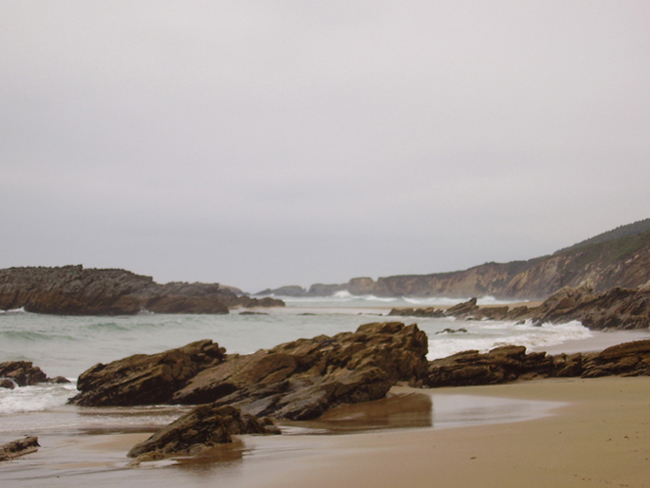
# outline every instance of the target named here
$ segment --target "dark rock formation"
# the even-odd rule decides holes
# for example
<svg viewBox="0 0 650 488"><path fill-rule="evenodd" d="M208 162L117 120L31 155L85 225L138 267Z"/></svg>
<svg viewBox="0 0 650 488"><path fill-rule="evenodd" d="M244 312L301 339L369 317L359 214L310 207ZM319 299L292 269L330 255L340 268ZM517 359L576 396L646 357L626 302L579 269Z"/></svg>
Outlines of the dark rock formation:
<svg viewBox="0 0 650 488"><path fill-rule="evenodd" d="M417 317L421 317L436 318L445 316L445 310L439 309L432 307L425 307L423 308L394 308L389 312L388 316L398 316Z"/></svg>
<svg viewBox="0 0 650 488"><path fill-rule="evenodd" d="M5 461L13 459L17 457L36 452L40 446L37 437L31 436L33 437L27 437L23 439L16 440L0 446L0 461Z"/></svg>
<svg viewBox="0 0 650 488"><path fill-rule="evenodd" d="M28 386L35 385L39 383L47 383L52 381L38 366L34 366L30 361L7 361L0 364L0 379L4 379L11 380L6 385L2 384L5 388L14 388L14 383L19 386Z"/></svg>
<svg viewBox="0 0 650 488"><path fill-rule="evenodd" d="M524 346L506 346L497 348L483 355L477 351L466 351L444 358L435 360L430 363L427 377L423 381L424 385L430 387L479 385L503 383L521 379L529 379L535 377L578 377L589 378L613 375L635 376L650 375L650 340L642 340L613 346L598 353L578 353L569 355L563 354L550 356L543 352L527 354Z"/></svg>
<svg viewBox="0 0 650 488"><path fill-rule="evenodd" d="M88 406L124 406L168 403L176 391L184 387L192 377L204 369L212 367L222 362L226 351L210 340L204 340L195 342L179 348L152 355L139 354L105 365L100 363L81 374L76 385L81 392L71 399L70 403Z"/></svg>
<svg viewBox="0 0 650 488"><path fill-rule="evenodd" d="M248 413L298 420L317 418L327 409L342 403L354 403L382 398L394 383L401 380L416 381L426 369L427 337L416 325L408 326L395 322L362 325L353 333L341 333L333 337L321 336L311 339L302 339L250 355L232 357L222 364L198 374L187 386L174 395L173 403L202 403L215 401L240 407Z"/></svg>
<svg viewBox="0 0 650 488"><path fill-rule="evenodd" d="M248 355L230 355L223 360L223 350L207 341L152 356L138 355L106 365L97 365L80 375L78 387L82 392L70 402L82 405L130 405L163 403L202 404L218 401L218 405L230 404L241 408L247 413L293 419L307 419L317 417L330 407L344 403L354 403L382 398L396 381L415 381L427 372L427 336L414 325L408 326L395 322L362 325L356 331L295 341Z"/></svg>
<svg viewBox="0 0 650 488"><path fill-rule="evenodd" d="M530 310L525 306L516 307L510 310L508 306L494 306L482 307L478 306L476 297L456 305L445 310L432 307L418 308L395 308L390 311L389 316L434 317L432 318L445 317L455 317L467 320L510 320L519 319L530 315Z"/></svg>
<svg viewBox="0 0 650 488"><path fill-rule="evenodd" d="M650 328L650 286L637 289L628 289L617 287L599 294L588 288L568 288L563 288L552 295L538 307L531 308L521 306L511 309L507 306L495 307L477 307L475 298L444 311L431 309L432 307L420 309L393 309L389 315L424 317L452 316L467 320L520 320L531 319L534 324L540 325L546 322L555 323L564 323L574 320L580 321L584 326L594 330L602 330L613 329L622 330Z"/></svg>
<svg viewBox="0 0 650 488"><path fill-rule="evenodd" d="M128 457L137 457L139 461L163 459L167 457L181 455L194 456L219 444L232 442L232 435L251 434L277 434L281 433L269 418L258 419L254 416L242 413L240 409L228 406L203 405L195 408L166 427L157 432L145 441L134 446L128 453Z"/></svg>
<svg viewBox="0 0 650 488"><path fill-rule="evenodd" d="M229 287L221 288L219 284L192 283L170 283L163 285L154 282L152 278L117 269L84 269L81 265L49 268L43 267L10 268L0 270L0 310L23 308L28 312L65 315L130 315L146 310L158 313L206 313L223 314L228 313L228 306L283 306L283 301L268 299L260 300L245 296L239 296Z"/></svg>
<svg viewBox="0 0 650 488"><path fill-rule="evenodd" d="M461 352L445 358L435 360L430 362L428 375L424 381L425 385L431 387L481 385L502 383L515 380L526 374L548 376L552 370L552 359L544 353L536 353L526 354L526 348L522 346L502 346L482 355L474 350Z"/></svg>
<svg viewBox="0 0 650 488"><path fill-rule="evenodd" d="M583 288L576 289L564 288L556 292L538 307L531 316L536 323L550 322L560 323L577 320L587 327L594 330L615 329L640 329L650 327L650 288L630 289L616 287L604 293L596 294L589 289Z"/></svg>

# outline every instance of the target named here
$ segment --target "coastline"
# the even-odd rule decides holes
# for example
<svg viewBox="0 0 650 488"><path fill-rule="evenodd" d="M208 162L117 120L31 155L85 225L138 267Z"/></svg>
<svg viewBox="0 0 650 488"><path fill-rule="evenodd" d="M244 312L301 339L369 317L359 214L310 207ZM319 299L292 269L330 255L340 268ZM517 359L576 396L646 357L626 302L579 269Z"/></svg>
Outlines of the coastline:
<svg viewBox="0 0 650 488"><path fill-rule="evenodd" d="M365 486L388 487L401 486L488 487L609 486L650 486L650 377L606 377L593 379L541 379L498 385L428 389L423 390L400 386L391 391L404 397L431 398L433 425L407 429L403 426L345 435L308 435L299 431L280 436L241 436L234 444L221 446L205 457L191 460L146 463L136 468L129 468L126 453L133 444L147 437L149 433L97 432L90 435L43 435L39 452L0 466L0 480L16 486L86 486L89 481L98 486L111 486L122 483L161 488L176 486L198 486L220 482L233 487L352 487ZM454 400L470 417L489 404L506 419L468 426L440 425L436 416L444 399ZM531 406L530 414L516 415L516 402Z"/></svg>
<svg viewBox="0 0 650 488"><path fill-rule="evenodd" d="M465 394L474 396L479 404L481 398L498 396L518 399L566 402L551 415L527 421L441 429L428 429L332 437L328 448L305 459L299 466L290 466L260 486L268 487L337 486L341 488L362 486L391 487L397 486L492 487L508 487L623 486L650 487L650 398L650 377L608 377L595 379L546 379L502 385L436 389L437 394Z"/></svg>
<svg viewBox="0 0 650 488"><path fill-rule="evenodd" d="M360 403L346 413L351 420L349 428L338 430L320 426L331 435L306 434L299 424L288 435L268 437L242 436L235 444L221 446L202 459L145 463L137 468L126 468L130 461L125 455L133 445L149 436L153 426L135 422L98 421L92 429L29 432L39 436L42 447L38 452L0 466L0 482L18 486L87 486L88 482L100 487L120 484L157 487L198 486L220 482L232 487L350 486L469 486L575 486L586 480L589 486L643 486L650 477L650 460L648 417L650 410L650 378L607 377L596 379L538 379L502 385L427 389L393 388L392 393L412 396L409 407L402 401L384 407L394 409L387 419L374 417L374 431L361 426L359 411L374 408ZM593 337L540 348L551 354L601 350L610 345L650 337L650 330L595 332ZM463 421L487 406L497 412L497 419L481 425L454 426L439 419L443 397L460 403L467 413ZM516 413L512 402L529 402L532 410ZM124 419L135 419L133 412L124 412ZM610 441L602 439L595 434L607 434Z"/></svg>

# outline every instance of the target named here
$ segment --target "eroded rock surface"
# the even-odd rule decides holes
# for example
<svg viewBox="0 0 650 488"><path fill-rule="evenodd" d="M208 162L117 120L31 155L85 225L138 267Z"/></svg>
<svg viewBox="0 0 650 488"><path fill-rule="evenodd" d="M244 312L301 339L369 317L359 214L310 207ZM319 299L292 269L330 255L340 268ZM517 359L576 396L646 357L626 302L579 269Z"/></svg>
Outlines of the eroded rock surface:
<svg viewBox="0 0 650 488"><path fill-rule="evenodd" d="M42 371L40 367L34 366L32 362L26 361L9 361L0 363L0 387L12 389L17 386L21 387L35 385L41 383L69 383L67 379L62 377L50 378Z"/></svg>
<svg viewBox="0 0 650 488"><path fill-rule="evenodd" d="M81 374L78 380L77 387L81 392L70 400L70 403L88 406L130 406L168 403L176 391L182 388L199 372L222 362L225 356L225 350L209 339L195 342L179 348L152 355L138 354L105 365L100 363Z"/></svg>
<svg viewBox="0 0 650 488"><path fill-rule="evenodd" d="M250 434L279 434L280 432L270 419L266 418L259 419L254 416L242 413L240 409L229 406L201 405L181 417L166 427L157 432L145 441L134 446L128 453L128 457L137 457L138 461L155 460L178 455L196 456L204 451L223 443L231 443L233 435Z"/></svg>
<svg viewBox="0 0 650 488"><path fill-rule="evenodd" d="M528 379L536 377L578 377L589 378L613 375L633 376L650 375L650 340L641 340L613 346L598 353L584 353L549 355L543 352L533 352L527 354L525 346L503 346L483 354L473 350L461 352L445 358L435 360L430 362L428 374L424 381L424 385L430 387L479 385L503 383L520 379Z"/></svg>
<svg viewBox="0 0 650 488"><path fill-rule="evenodd" d="M38 437L32 436L10 442L0 446L0 461L6 461L31 453L36 452L40 446L38 442Z"/></svg>
<svg viewBox="0 0 650 488"><path fill-rule="evenodd" d="M27 312L64 315L132 315L145 310L158 313L194 313L227 314L230 307L284 306L282 301L269 298L260 299L237 295L233 289L216 284L175 282L162 285L155 282L151 277L139 275L120 269L86 269L80 265L59 267L21 267L0 269L0 309L5 310L23 308Z"/></svg>
<svg viewBox="0 0 650 488"><path fill-rule="evenodd" d="M348 332L329 337L324 335L309 339L302 339L248 355L224 355L224 351L210 341L205 341L155 355L138 355L106 365L99 364L79 376L78 387L82 392L70 401L82 405L138 405L162 403L203 404L217 401L219 405L230 404L241 408L246 413L292 419L309 419L318 417L328 408L343 403L354 403L382 398L396 381L410 381L414 383L427 372L427 336L415 325L407 326L398 322L364 324L354 332Z"/></svg>
<svg viewBox="0 0 650 488"><path fill-rule="evenodd" d="M317 418L327 409L339 404L363 402L382 398L396 381L416 381L426 370L427 336L414 325L408 326L398 322L363 324L354 332L341 333L331 337L323 336L286 343L269 350L263 350L251 355L231 357L223 363L200 373L172 398L174 403L203 403L216 401L221 405L229 404L241 407L246 413L298 420Z"/></svg>

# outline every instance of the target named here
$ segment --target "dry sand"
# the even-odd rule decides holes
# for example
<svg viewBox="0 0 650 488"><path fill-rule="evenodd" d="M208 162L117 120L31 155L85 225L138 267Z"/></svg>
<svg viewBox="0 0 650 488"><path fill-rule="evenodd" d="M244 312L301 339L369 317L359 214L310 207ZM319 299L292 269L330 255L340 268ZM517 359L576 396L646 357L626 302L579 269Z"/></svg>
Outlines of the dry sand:
<svg viewBox="0 0 650 488"><path fill-rule="evenodd" d="M332 437L316 452L285 468L258 486L275 487L402 487L554 487L650 487L650 377L632 378L609 377L598 379L553 379L494 386L437 389L436 394L468 394L482 396L501 396L520 399L568 402L550 416L521 422L443 429L429 429Z"/></svg>

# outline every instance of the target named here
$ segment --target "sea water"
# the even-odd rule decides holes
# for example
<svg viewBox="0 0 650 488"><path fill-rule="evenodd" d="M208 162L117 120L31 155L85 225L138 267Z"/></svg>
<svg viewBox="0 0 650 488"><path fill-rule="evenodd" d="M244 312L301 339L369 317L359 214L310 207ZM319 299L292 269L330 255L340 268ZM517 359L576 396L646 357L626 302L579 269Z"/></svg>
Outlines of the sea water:
<svg viewBox="0 0 650 488"><path fill-rule="evenodd" d="M532 350L543 350L589 339L595 334L578 323L533 325L506 321L463 321L450 318L388 317L391 307L453 305L463 300L357 297L342 293L330 298L285 298L287 307L258 310L252 316L233 309L229 315L182 315L148 314L112 317L74 317L31 314L20 310L0 313L0 362L14 360L32 361L51 377L62 375L72 380L69 384L48 384L0 390L0 444L28 435L37 435L42 446L39 452L0 467L0 483L15 486L101 486L134 485L161 488L176 486L202 486L219 483L231 486L257 486L259 480L317 448L320 436L304 435L306 427L291 434L292 426L281 425L287 435L247 439L241 447L227 448L228 456L237 458L205 466L169 466L163 463L137 469L124 469L129 460L124 456L130 445L113 451L101 446L108 434L151 432L171 422L192 407L172 406L113 407L80 407L66 403L77 392L75 386L78 375L98 362L105 363L138 353L152 354L202 339L210 339L226 348L228 352L245 354L292 340L355 330L359 325L371 322L395 320L410 324L415 323L428 334L429 360L469 349L484 351L506 344L521 344ZM406 402L378 424L405 426L403 418L411 418L413 426L435 428L527 418L551 407L531 402L498 400L494 405L468 397L430 395L429 406L422 410L422 398L417 399L413 408ZM491 298L483 298L478 303L499 304Z"/></svg>
<svg viewBox="0 0 650 488"><path fill-rule="evenodd" d="M228 353L248 354L262 348L270 348L281 343L322 334L330 335L354 330L361 324L378 321L397 320L409 324L415 323L428 334L429 342L428 359L441 358L457 352L472 349L484 352L498 346L510 344L523 345L532 350L540 350L569 341L589 338L593 333L577 322L559 325L547 324L540 326L510 321L460 321L453 318L416 318L387 316L391 307L452 305L462 300L359 297L340 292L335 297L319 298L284 298L288 306L280 308L258 309L251 315L235 310L227 315L144 314L133 316L101 317L79 317L32 314L21 310L0 313L0 362L19 360L30 361L43 369L48 376L65 376L73 382L69 385L39 385L27 388L0 389L0 414L46 410L63 405L75 392L74 383L78 375L98 362L105 363L138 353L152 354L202 339L210 339L226 348ZM488 296L478 303L498 303Z"/></svg>

